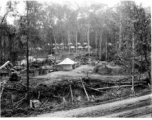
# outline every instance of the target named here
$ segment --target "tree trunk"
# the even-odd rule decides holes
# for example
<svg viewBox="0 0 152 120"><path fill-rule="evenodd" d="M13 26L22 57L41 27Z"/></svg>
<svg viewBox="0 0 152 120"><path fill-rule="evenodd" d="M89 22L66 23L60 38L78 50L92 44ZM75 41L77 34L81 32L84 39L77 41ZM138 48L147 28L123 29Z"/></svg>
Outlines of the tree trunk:
<svg viewBox="0 0 152 120"><path fill-rule="evenodd" d="M96 52L97 54L97 47L98 49L97 42L97 31L95 31L95 44L96 48L95 46L96 50ZM98 55L96 54L96 58Z"/></svg>
<svg viewBox="0 0 152 120"><path fill-rule="evenodd" d="M102 38L102 30L101 32L99 42L99 60L101 60L101 50Z"/></svg>
<svg viewBox="0 0 152 120"><path fill-rule="evenodd" d="M68 29L68 43L71 43L70 38L70 31ZM70 53L70 44L69 46L69 55Z"/></svg>
<svg viewBox="0 0 152 120"><path fill-rule="evenodd" d="M132 90L134 94L134 63L135 51L134 38L134 34L133 32L133 36L132 47L133 54L132 67Z"/></svg>
<svg viewBox="0 0 152 120"><path fill-rule="evenodd" d="M77 30L76 32L76 54L77 52Z"/></svg>
<svg viewBox="0 0 152 120"><path fill-rule="evenodd" d="M108 59L107 60L108 56L108 52L107 41L107 37L106 40L106 44L105 42L106 46L105 44L106 50L106 62Z"/></svg>
<svg viewBox="0 0 152 120"><path fill-rule="evenodd" d="M150 71L151 71L149 68L150 64L149 66L149 62L147 58L147 53L145 49L144 55L146 63L146 67L148 72L148 76L151 82L151 75Z"/></svg>
<svg viewBox="0 0 152 120"><path fill-rule="evenodd" d="M29 29L27 29L27 43L26 46L27 48L26 53L27 67L27 98L29 104L30 102L29 89L29 58L28 60L29 56L29 45L28 47L29 39ZM29 8L28 1L26 1L27 11L27 28L29 27L29 20L28 16L29 12Z"/></svg>
<svg viewBox="0 0 152 120"><path fill-rule="evenodd" d="M120 20L119 24L120 22L119 29L119 49L118 47L119 54L121 52L121 48L122 44L121 46L122 42L122 26L121 22L122 16L120 12Z"/></svg>
<svg viewBox="0 0 152 120"><path fill-rule="evenodd" d="M88 31L87 35L88 47L88 51L90 57L90 46L89 33L90 33L89 28L89 24L88 26Z"/></svg>
<svg viewBox="0 0 152 120"><path fill-rule="evenodd" d="M55 34L53 29L53 35L55 42L55 53L54 51L55 57L55 66L56 64L56 49L58 48L56 46L57 42L56 44L56 39Z"/></svg>

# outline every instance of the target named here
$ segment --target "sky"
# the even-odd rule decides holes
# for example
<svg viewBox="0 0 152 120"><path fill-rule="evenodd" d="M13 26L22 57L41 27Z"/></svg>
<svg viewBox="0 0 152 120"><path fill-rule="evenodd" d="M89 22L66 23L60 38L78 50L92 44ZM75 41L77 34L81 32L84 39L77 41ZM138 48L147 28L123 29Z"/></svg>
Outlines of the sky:
<svg viewBox="0 0 152 120"><path fill-rule="evenodd" d="M45 2L43 1L51 2L49 1L61 4L63 4L65 1L77 3L79 5L83 4L87 4L88 2L89 1L89 2L98 3L102 3L106 4L110 7L111 7L120 2L121 0L37 0L40 2ZM136 3L136 4L140 5L138 4L142 4L143 7L151 7L152 3L152 0L134 0ZM6 4L8 0L0 0L0 13L2 16L5 12L5 10ZM19 4L17 8L21 14L24 10L23 7L24 9L22 1L24 0L20 0L21 4L20 2L20 6ZM13 24L13 18L9 17L7 19L10 24ZM134 1L132 0L130 0L132 1ZM123 1L125 0L122 0Z"/></svg>

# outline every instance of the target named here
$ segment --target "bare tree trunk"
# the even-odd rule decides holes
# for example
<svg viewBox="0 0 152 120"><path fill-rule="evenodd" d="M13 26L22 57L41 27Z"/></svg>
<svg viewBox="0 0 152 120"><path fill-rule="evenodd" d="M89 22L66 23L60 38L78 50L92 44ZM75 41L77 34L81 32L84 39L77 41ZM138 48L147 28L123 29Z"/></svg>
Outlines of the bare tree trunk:
<svg viewBox="0 0 152 120"><path fill-rule="evenodd" d="M76 54L77 52L77 30L76 32Z"/></svg>
<svg viewBox="0 0 152 120"><path fill-rule="evenodd" d="M122 26L121 22L122 16L120 11L120 20L119 24L120 22L119 29L119 49L118 47L119 54L121 52L121 48L122 40Z"/></svg>
<svg viewBox="0 0 152 120"><path fill-rule="evenodd" d="M53 29L52 32L53 30L53 35L55 42L55 66L56 64L56 48L57 50L56 43L56 39L55 34Z"/></svg>
<svg viewBox="0 0 152 120"><path fill-rule="evenodd" d="M90 56L90 44L89 35L90 31L89 28L89 24L88 26L88 30L87 37L88 44L88 48L89 58Z"/></svg>
<svg viewBox="0 0 152 120"><path fill-rule="evenodd" d="M133 56L132 63L132 91L134 94L134 63L135 51L134 38L134 34L133 32L133 36L132 47Z"/></svg>
<svg viewBox="0 0 152 120"><path fill-rule="evenodd" d="M108 51L107 48L108 50L107 43L107 37L106 39L106 62L108 59L107 60L108 55Z"/></svg>
<svg viewBox="0 0 152 120"><path fill-rule="evenodd" d="M1 44L0 42L1 46L0 45L1 52L1 63L3 63L3 37L1 37Z"/></svg>
<svg viewBox="0 0 152 120"><path fill-rule="evenodd" d="M71 43L70 36L70 31L68 29L68 43ZM69 46L69 55L70 53L70 44Z"/></svg>
<svg viewBox="0 0 152 120"><path fill-rule="evenodd" d="M97 43L97 31L95 31L95 40L96 52L97 54L97 46L98 48ZM96 58L98 56L96 53Z"/></svg>
<svg viewBox="0 0 152 120"><path fill-rule="evenodd" d="M26 1L27 13L27 49L26 53L27 67L27 99L29 104L30 102L29 89L29 44L28 46L29 42L29 16L28 18L29 12L29 8L28 1Z"/></svg>
<svg viewBox="0 0 152 120"><path fill-rule="evenodd" d="M102 30L101 32L99 42L99 60L101 60L101 50L102 38Z"/></svg>

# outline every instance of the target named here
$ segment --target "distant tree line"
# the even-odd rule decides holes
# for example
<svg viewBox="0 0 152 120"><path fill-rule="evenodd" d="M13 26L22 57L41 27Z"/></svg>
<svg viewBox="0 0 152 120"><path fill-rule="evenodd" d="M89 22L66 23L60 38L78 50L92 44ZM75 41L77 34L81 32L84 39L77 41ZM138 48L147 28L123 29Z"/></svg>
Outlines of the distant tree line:
<svg viewBox="0 0 152 120"><path fill-rule="evenodd" d="M132 52L132 46L133 38L135 41L135 57L140 57L142 61L148 70L150 64L151 38L151 17L150 8L144 8L140 5L136 5L133 1L124 1L118 4L113 7L109 7L104 4L89 3L91 5L79 5L68 2L62 5L55 3L40 3L36 1L29 1L29 26L27 26L27 16L18 14L16 7L17 2L12 1L7 3L7 11L5 15L0 17L0 60L1 64L8 60L12 61L13 63L21 57L25 56L26 50L26 45L27 29L29 34L29 48L36 49L38 46L48 53L53 53L53 44L55 43L55 39L58 44L62 43L66 44L71 42L76 45L76 42L82 43L90 41L90 45L95 51L99 60L108 60L110 61L116 59L118 55L124 60L126 60L126 64L130 64L131 58L133 57ZM7 16L11 14L13 18L14 17L18 17L19 19L15 21L15 25L9 25L6 20Z"/></svg>

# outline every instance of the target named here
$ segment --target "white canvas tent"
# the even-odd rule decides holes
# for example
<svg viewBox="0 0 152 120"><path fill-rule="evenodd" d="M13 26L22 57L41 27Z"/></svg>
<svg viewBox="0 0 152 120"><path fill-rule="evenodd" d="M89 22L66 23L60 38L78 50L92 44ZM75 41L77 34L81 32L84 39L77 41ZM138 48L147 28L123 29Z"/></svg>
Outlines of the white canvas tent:
<svg viewBox="0 0 152 120"><path fill-rule="evenodd" d="M62 68L62 70L72 70L73 68L73 64L74 66L77 62L74 61L69 58L67 58L65 59L57 65L60 65Z"/></svg>
<svg viewBox="0 0 152 120"><path fill-rule="evenodd" d="M39 47L35 48L38 50L42 50L43 49Z"/></svg>
<svg viewBox="0 0 152 120"><path fill-rule="evenodd" d="M86 50L87 48L91 49L91 46L85 46Z"/></svg>
<svg viewBox="0 0 152 120"><path fill-rule="evenodd" d="M77 45L81 45L82 44L78 42Z"/></svg>
<svg viewBox="0 0 152 120"><path fill-rule="evenodd" d="M69 48L73 49L76 47L72 46Z"/></svg>
<svg viewBox="0 0 152 120"><path fill-rule="evenodd" d="M57 47L52 48L55 49L59 49L59 47L55 46Z"/></svg>
<svg viewBox="0 0 152 120"><path fill-rule="evenodd" d="M78 49L83 49L83 47L82 46L78 46Z"/></svg>
<svg viewBox="0 0 152 120"><path fill-rule="evenodd" d="M87 45L87 43L85 42L82 44Z"/></svg>

